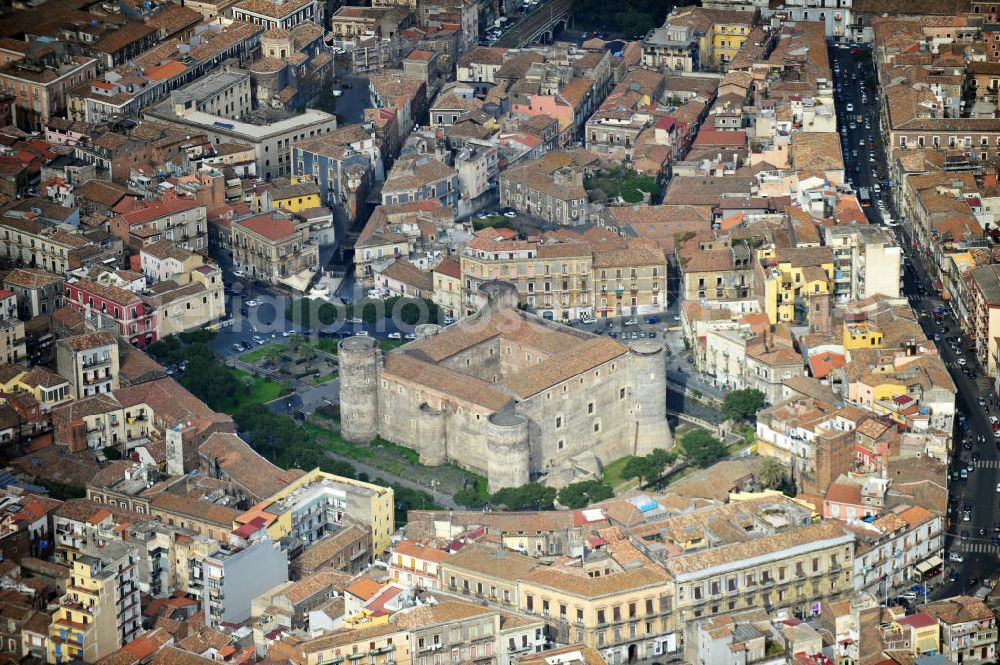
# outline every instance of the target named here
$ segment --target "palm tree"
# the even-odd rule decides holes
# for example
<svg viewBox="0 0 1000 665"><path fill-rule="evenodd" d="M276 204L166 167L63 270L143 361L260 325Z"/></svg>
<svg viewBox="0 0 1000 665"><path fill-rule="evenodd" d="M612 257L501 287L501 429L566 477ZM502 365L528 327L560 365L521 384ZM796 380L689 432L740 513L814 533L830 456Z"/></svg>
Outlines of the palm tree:
<svg viewBox="0 0 1000 665"><path fill-rule="evenodd" d="M304 361L308 362L314 359L317 355L317 351L315 347L311 345L304 345L300 350L300 355Z"/></svg>
<svg viewBox="0 0 1000 665"><path fill-rule="evenodd" d="M765 487L772 489L779 487L785 479L786 475L786 470L783 464L775 458L771 457L764 457L756 474L758 482Z"/></svg>
<svg viewBox="0 0 1000 665"><path fill-rule="evenodd" d="M289 342L288 340L289 348L294 352L298 352L300 348L305 342L305 338L302 334L296 333L289 337Z"/></svg>
<svg viewBox="0 0 1000 665"><path fill-rule="evenodd" d="M281 355L282 351L279 346L273 344L266 347L262 353L262 357L268 365L274 366Z"/></svg>

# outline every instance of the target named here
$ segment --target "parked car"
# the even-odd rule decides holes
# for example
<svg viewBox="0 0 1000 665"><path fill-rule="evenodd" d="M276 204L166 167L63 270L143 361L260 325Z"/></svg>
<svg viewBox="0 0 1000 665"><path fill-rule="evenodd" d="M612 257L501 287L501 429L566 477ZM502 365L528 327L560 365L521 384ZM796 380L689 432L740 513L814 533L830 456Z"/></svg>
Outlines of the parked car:
<svg viewBox="0 0 1000 665"><path fill-rule="evenodd" d="M634 318L629 318L631 319L626 320L623 325L628 326L633 326L638 324L638 320Z"/></svg>

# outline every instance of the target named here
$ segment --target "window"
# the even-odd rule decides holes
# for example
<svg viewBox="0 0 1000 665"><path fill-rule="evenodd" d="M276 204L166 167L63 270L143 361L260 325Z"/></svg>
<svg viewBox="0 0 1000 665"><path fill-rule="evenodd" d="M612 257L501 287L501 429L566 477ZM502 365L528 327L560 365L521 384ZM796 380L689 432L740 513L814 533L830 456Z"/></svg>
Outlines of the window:
<svg viewBox="0 0 1000 665"><path fill-rule="evenodd" d="M587 410L588 408L588 414L593 414L594 412L594 406L595 408L594 402L589 402L588 405Z"/></svg>

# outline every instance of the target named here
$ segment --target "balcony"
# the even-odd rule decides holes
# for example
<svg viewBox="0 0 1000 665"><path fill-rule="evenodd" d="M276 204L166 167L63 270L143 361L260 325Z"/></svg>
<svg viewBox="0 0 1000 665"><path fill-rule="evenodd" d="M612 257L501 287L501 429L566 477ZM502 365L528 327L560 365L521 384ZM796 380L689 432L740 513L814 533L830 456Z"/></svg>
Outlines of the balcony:
<svg viewBox="0 0 1000 665"><path fill-rule="evenodd" d="M111 361L110 356L105 357L85 357L82 363L82 367L86 369L106 365L110 365Z"/></svg>

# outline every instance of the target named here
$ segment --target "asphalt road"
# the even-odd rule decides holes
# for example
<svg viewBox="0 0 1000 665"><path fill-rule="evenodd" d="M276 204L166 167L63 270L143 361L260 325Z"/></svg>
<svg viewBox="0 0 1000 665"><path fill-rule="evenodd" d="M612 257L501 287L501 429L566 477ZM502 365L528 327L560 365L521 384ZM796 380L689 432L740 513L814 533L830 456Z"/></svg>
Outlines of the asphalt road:
<svg viewBox="0 0 1000 665"><path fill-rule="evenodd" d="M864 205L863 209L870 222L882 223L882 216L876 204L879 199L872 190L877 182L883 190L883 196L887 196L885 184L888 174L885 168L884 147L878 123L877 96L872 83L875 75L870 58L858 57L849 50L831 46L830 51L831 67L834 71L835 97L845 170L845 178L858 193L863 187L871 192L872 200L870 205ZM859 115L863 121L857 121Z"/></svg>
<svg viewBox="0 0 1000 665"><path fill-rule="evenodd" d="M994 525L1000 527L997 486L1000 481L1000 440L995 438L989 417L1000 413L990 402L990 386L973 353L967 352L969 340L950 313L937 320L931 313L933 308L946 305L937 295L914 244L906 221L899 218L887 187L886 156L880 133L873 69L869 58L857 58L847 49L831 48L831 66L838 63L840 72L835 77L839 127L848 126L841 136L845 158L845 175L857 192L862 187L871 188L877 181L881 186L885 211L901 224L893 230L908 259L902 288L917 313L927 339L941 338L936 344L957 388L956 409L968 418L969 430L957 427L951 469L973 468L967 480L950 481L949 516L951 520L945 542L946 553L962 556L962 563L946 561L944 582L931 590L930 598L941 598L975 591L981 580L994 574L1000 561L1000 545L993 545ZM871 223L883 223L883 215L876 203L881 199L872 193L873 204L862 208ZM966 504L972 508L970 520L964 522L962 510ZM856 120L858 114L869 119L870 130ZM988 401L985 407L978 404L980 397ZM959 343L954 346L947 341L957 337ZM856 125L855 130L848 127L852 117ZM847 104L853 104L853 113L846 111ZM864 91L868 104L861 102Z"/></svg>

